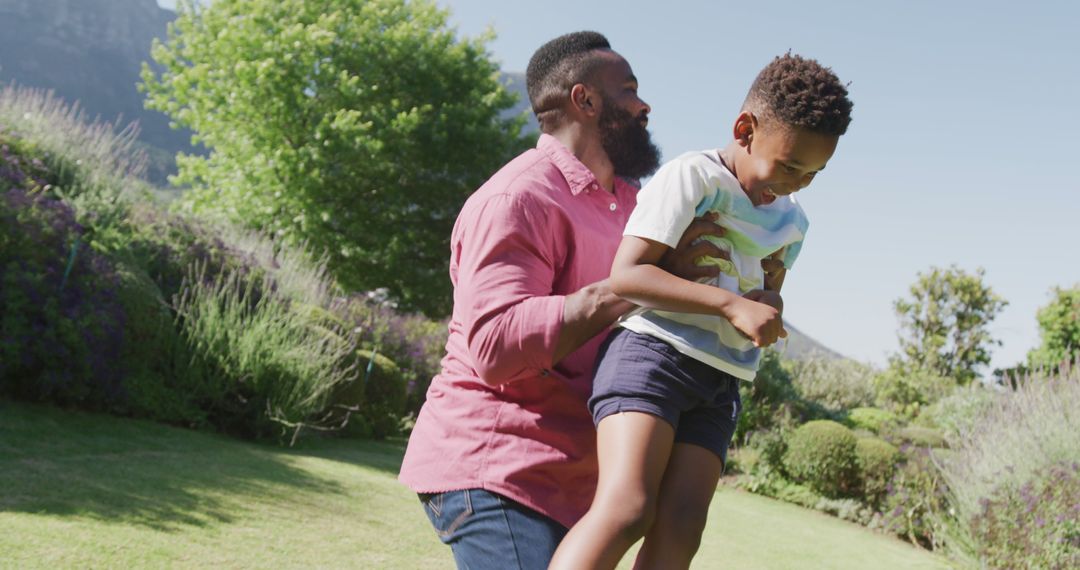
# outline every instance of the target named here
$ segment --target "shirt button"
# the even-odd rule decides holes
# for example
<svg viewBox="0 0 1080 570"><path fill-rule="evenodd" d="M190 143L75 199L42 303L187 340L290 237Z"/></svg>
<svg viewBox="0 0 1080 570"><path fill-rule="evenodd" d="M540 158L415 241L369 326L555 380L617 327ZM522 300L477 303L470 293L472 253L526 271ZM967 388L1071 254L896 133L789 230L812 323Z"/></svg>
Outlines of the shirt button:
<svg viewBox="0 0 1080 570"><path fill-rule="evenodd" d="M610 210L612 211L616 211L617 207L616 203L611 203L609 207Z"/></svg>

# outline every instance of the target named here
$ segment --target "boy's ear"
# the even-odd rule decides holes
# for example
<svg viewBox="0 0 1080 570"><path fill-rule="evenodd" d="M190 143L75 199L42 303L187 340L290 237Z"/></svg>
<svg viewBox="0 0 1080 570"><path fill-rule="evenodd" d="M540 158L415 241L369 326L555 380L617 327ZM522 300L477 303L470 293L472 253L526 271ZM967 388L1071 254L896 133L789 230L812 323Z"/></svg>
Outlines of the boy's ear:
<svg viewBox="0 0 1080 570"><path fill-rule="evenodd" d="M734 139L741 147L749 147L752 141L754 133L757 127L756 117L750 111L744 110L738 115L733 128L733 133Z"/></svg>

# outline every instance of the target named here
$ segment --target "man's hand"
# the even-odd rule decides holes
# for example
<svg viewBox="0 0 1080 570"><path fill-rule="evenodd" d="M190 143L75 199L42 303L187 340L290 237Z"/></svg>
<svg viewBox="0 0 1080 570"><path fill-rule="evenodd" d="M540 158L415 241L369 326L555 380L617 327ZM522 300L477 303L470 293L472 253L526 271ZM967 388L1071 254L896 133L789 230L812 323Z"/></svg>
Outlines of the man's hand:
<svg viewBox="0 0 1080 570"><path fill-rule="evenodd" d="M716 277L719 273L719 268L713 264L701 266L696 263L698 259L705 256L726 259L730 260L729 254L707 240L702 240L694 242L704 235L723 236L725 232L724 228L714 223L717 218L717 213L709 212L704 216L693 220L683 235L675 249L667 252L661 259L658 265L666 271L681 278L692 281L707 277Z"/></svg>
<svg viewBox="0 0 1080 570"><path fill-rule="evenodd" d="M729 321L758 347L763 348L774 344L778 338L787 338L787 332L784 328L780 310L770 304L751 299L750 295L760 292L752 292L743 298L729 317ZM767 295L772 301L779 300L779 294L772 300L771 295Z"/></svg>
<svg viewBox="0 0 1080 570"><path fill-rule="evenodd" d="M786 276L786 268L783 262L783 258L787 248L782 248L766 258L763 258L761 263L764 274L765 289L778 292L780 291Z"/></svg>
<svg viewBox="0 0 1080 570"><path fill-rule="evenodd" d="M784 303L780 294L776 291L764 290L754 290L743 295L744 298L771 306L781 313L783 313Z"/></svg>

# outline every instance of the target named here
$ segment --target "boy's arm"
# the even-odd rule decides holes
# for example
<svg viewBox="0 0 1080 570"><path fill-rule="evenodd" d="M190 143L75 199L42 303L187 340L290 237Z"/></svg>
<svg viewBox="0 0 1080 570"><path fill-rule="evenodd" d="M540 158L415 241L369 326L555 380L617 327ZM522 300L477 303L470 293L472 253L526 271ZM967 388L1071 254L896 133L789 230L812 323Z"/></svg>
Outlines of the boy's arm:
<svg viewBox="0 0 1080 570"><path fill-rule="evenodd" d="M662 243L634 236L625 236L616 254L610 279L612 291L626 300L645 307L668 311L719 315L727 319L760 347L771 345L780 337L786 337L779 311L770 305L756 302L721 288L676 277L656 265L670 248Z"/></svg>

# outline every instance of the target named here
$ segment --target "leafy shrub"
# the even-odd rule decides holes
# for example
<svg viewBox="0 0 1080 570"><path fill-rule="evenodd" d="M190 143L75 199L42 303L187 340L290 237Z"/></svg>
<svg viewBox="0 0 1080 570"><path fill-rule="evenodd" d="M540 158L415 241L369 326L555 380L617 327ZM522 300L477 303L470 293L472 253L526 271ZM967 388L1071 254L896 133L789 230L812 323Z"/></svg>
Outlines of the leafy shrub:
<svg viewBox="0 0 1080 570"><path fill-rule="evenodd" d="M820 495L808 487L785 479L782 475L765 465L751 473L736 480L736 485L746 491L799 505L808 508L813 508L823 499Z"/></svg>
<svg viewBox="0 0 1080 570"><path fill-rule="evenodd" d="M730 449L724 467L724 475L743 475L753 473L757 468L761 461L761 452L756 449L745 446Z"/></svg>
<svg viewBox="0 0 1080 570"><path fill-rule="evenodd" d="M1069 288L1053 288L1051 301L1039 309L1036 316L1040 331L1040 346L1029 351L1027 358L1028 365L1032 368L1055 368L1063 363L1078 361L1080 357L1080 282Z"/></svg>
<svg viewBox="0 0 1080 570"><path fill-rule="evenodd" d="M818 356L803 360L795 361L790 364L790 374L797 393L804 399L817 402L831 410L842 410L873 405L875 398L873 379L875 372L870 366L848 359L831 359Z"/></svg>
<svg viewBox="0 0 1080 570"><path fill-rule="evenodd" d="M870 524L875 514L873 510L855 499L838 499L820 498L811 508L831 515L846 521L852 522L866 526Z"/></svg>
<svg viewBox="0 0 1080 570"><path fill-rule="evenodd" d="M948 508L946 484L929 448L900 447L907 459L896 471L887 488L887 494L883 502L880 524L885 531L906 539L913 544L936 550L942 545L946 534L942 520Z"/></svg>
<svg viewBox="0 0 1080 570"><path fill-rule="evenodd" d="M971 520L971 530L976 540L978 560L989 568L1042 568L1052 570L1080 569L1080 464L1060 462L1040 468L1032 474L1033 478L1020 486L1009 480L980 502L981 510Z"/></svg>
<svg viewBox="0 0 1080 570"><path fill-rule="evenodd" d="M813 490L829 498L837 498L852 494L857 488L858 474L856 460L856 452L857 440L851 430L840 424L829 420L816 420L803 425L793 431L787 442L788 448L783 457L784 470L791 475L796 482L805 483Z"/></svg>
<svg viewBox="0 0 1080 570"><path fill-rule="evenodd" d="M862 495L867 504L875 507L880 504L888 490L888 486L902 458L898 449L894 446L883 440L876 438L859 439L856 445L856 458L861 484Z"/></svg>
<svg viewBox="0 0 1080 570"><path fill-rule="evenodd" d="M907 426L892 432L891 437L903 444L909 444L912 446L922 448L943 448L947 447L947 442L943 434L936 429L917 426Z"/></svg>
<svg viewBox="0 0 1080 570"><path fill-rule="evenodd" d="M976 557L994 548L985 541L992 535L1000 538L1001 529L995 521L1002 520L1016 506L1008 506L1026 485L1031 484L1029 491L1033 496L1049 492L1045 487L1066 476L1057 469L1062 465L1072 465L1080 454L1080 370L1065 365L1055 376L1031 376L1021 380L1017 390L995 399L971 429L960 434L953 443L954 454L942 463L944 477L948 484L950 502L955 510L955 516L945 519L959 539L952 541L956 556ZM1045 515L1054 516L1064 514L1076 520L1075 512L1039 510ZM982 516L988 526L978 531L972 524ZM1003 514L985 514L988 502Z"/></svg>
<svg viewBox="0 0 1080 570"><path fill-rule="evenodd" d="M139 268L123 265L118 268L117 296L126 316L123 336L124 340L120 355L120 365L124 375L123 384L128 395L127 402L113 410L120 413L189 426L205 425L205 414L196 407L188 390L176 382L184 376L183 369L187 358L174 322L173 315L160 290L147 274Z"/></svg>
<svg viewBox="0 0 1080 570"><path fill-rule="evenodd" d="M405 381L398 366L386 356L367 350L357 350L354 355L356 368L359 372L354 379L342 384L335 389L331 401L339 410L343 408L354 410L363 418L363 423L352 429L351 433L365 437L383 438L398 433L399 419L403 416L407 397ZM350 422L355 420L350 417Z"/></svg>
<svg viewBox="0 0 1080 570"><path fill-rule="evenodd" d="M957 384L955 380L941 376L924 369L908 369L894 365L875 376L873 380L877 396L876 401L877 406L908 418L916 417L921 409L950 394Z"/></svg>
<svg viewBox="0 0 1080 570"><path fill-rule="evenodd" d="M940 429L946 436L955 436L969 431L979 418L992 406L995 399L1002 396L993 390L974 383L967 386L959 388L951 394L923 409L913 423L918 426Z"/></svg>
<svg viewBox="0 0 1080 570"><path fill-rule="evenodd" d="M776 473L784 475L785 471L783 458L788 449L786 438L790 431L788 428L782 426L769 430L761 430L753 433L749 439L749 447L757 451L761 463Z"/></svg>
<svg viewBox="0 0 1080 570"><path fill-rule="evenodd" d="M734 440L743 443L751 432L766 431L782 422L791 420L793 413L791 402L798 400L798 395L793 388L790 375L784 367L778 354L770 350L765 350L754 382L740 384L740 394L743 407L738 418Z"/></svg>
<svg viewBox="0 0 1080 570"><path fill-rule="evenodd" d="M861 407L850 410L847 414L845 423L854 430L866 430L875 434L879 434L890 429L899 422L899 418L894 414L888 411L877 408L867 407Z"/></svg>

